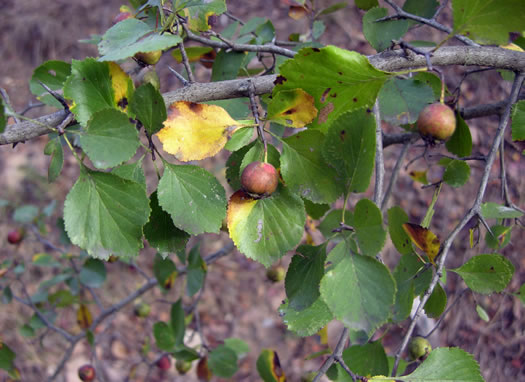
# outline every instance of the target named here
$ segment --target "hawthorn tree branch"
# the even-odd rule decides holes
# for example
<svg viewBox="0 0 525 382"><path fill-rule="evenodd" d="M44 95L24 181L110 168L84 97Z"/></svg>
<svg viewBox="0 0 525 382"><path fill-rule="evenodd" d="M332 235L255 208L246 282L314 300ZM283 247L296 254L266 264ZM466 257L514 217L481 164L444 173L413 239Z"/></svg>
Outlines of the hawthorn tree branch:
<svg viewBox="0 0 525 382"><path fill-rule="evenodd" d="M486 66L518 72L525 72L525 53L494 47L444 47L435 52L431 59L432 65L439 66L459 65L468 66ZM249 79L241 79L208 83L194 83L188 86L163 94L166 104L182 100L197 102L245 97L250 86L250 80L254 86L256 95L268 94L272 92L276 75L266 75ZM35 119L36 122L28 121L8 125L5 130L0 136L0 145L9 144L26 141L51 132L53 128L57 128L67 116L67 112L63 110ZM427 67L424 56L414 54L407 57L401 50L383 52L379 54L368 57L373 66L381 70L394 72ZM498 104L485 110L480 106L472 112L464 110L466 114L470 113L477 116L485 115L501 110L505 104ZM250 48L254 45L245 45Z"/></svg>
<svg viewBox="0 0 525 382"><path fill-rule="evenodd" d="M381 203L383 196L383 187L385 170L384 166L383 147L383 133L381 123L381 118L380 113L379 102L377 99L373 108L376 126L376 139L375 170L375 183L373 200L375 204L379 207Z"/></svg>
<svg viewBox="0 0 525 382"><path fill-rule="evenodd" d="M510 96L509 97L504 112L501 116L496 134L492 143L490 151L487 157L486 163L475 200L472 206L443 242L438 255L437 269L428 288L422 297L420 302L401 345L395 355L395 360L391 375L392 377L396 376L397 370L401 355L408 344L424 306L432 293L442 274L443 268L453 242L459 233L472 217L479 214L482 202L487 186L491 169L497 156L498 150L509 121L513 104L517 101L520 90L525 77L525 73L517 73L514 80Z"/></svg>

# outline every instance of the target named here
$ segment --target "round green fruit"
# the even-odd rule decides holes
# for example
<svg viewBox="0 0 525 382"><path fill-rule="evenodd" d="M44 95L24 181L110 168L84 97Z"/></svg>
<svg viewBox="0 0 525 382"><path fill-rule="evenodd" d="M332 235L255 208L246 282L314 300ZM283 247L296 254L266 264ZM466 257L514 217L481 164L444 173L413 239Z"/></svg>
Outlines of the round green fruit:
<svg viewBox="0 0 525 382"><path fill-rule="evenodd" d="M256 161L249 164L243 170L241 177L241 183L243 190L250 194L258 197L271 195L277 188L279 180L279 174L272 164Z"/></svg>
<svg viewBox="0 0 525 382"><path fill-rule="evenodd" d="M82 366L78 369L78 375L81 381L86 382L90 382L95 380L96 375L95 370L92 365L87 364Z"/></svg>
<svg viewBox="0 0 525 382"><path fill-rule="evenodd" d="M141 63L145 65L155 65L160 59L162 55L162 50L155 50L157 51L145 52L140 52L135 54L134 58Z"/></svg>
<svg viewBox="0 0 525 382"><path fill-rule="evenodd" d="M275 283L282 281L285 277L286 273L286 270L281 266L275 266L277 267L272 267L267 270L266 275L267 279Z"/></svg>
<svg viewBox="0 0 525 382"><path fill-rule="evenodd" d="M139 303L137 303L134 307L134 312L135 316L143 318L148 317L151 311L151 307L150 305L143 302Z"/></svg>
<svg viewBox="0 0 525 382"><path fill-rule="evenodd" d="M454 111L446 105L439 103L433 103L424 108L419 115L417 122L417 126L420 133L424 138L444 141L450 138L454 133L456 126L456 119Z"/></svg>
<svg viewBox="0 0 525 382"><path fill-rule="evenodd" d="M425 359L432 350L432 348L428 340L422 337L418 336L413 338L409 344L408 348L410 356L412 360L418 360Z"/></svg>
<svg viewBox="0 0 525 382"><path fill-rule="evenodd" d="M192 363L187 361L179 360L177 360L175 364L176 370L177 370L179 374L183 375L187 373L191 368L192 367Z"/></svg>

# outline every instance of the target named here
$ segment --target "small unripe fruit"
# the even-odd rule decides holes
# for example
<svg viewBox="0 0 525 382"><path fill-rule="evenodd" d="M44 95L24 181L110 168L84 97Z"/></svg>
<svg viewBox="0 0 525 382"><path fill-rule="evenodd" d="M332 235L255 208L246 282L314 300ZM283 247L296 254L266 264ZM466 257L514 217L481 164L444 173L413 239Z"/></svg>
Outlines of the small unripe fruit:
<svg viewBox="0 0 525 382"><path fill-rule="evenodd" d="M170 369L171 365L171 361L169 356L168 355L164 355L157 361L156 366L160 369L165 371Z"/></svg>
<svg viewBox="0 0 525 382"><path fill-rule="evenodd" d="M94 381L96 376L95 370L92 365L86 364L88 365L81 366L78 370L78 375L81 381L86 382Z"/></svg>
<svg viewBox="0 0 525 382"><path fill-rule="evenodd" d="M177 370L179 374L183 375L187 373L191 368L192 367L192 363L187 361L181 360L177 360L175 364L176 370Z"/></svg>
<svg viewBox="0 0 525 382"><path fill-rule="evenodd" d="M241 177L241 184L245 192L258 197L271 195L277 189L279 178L279 174L273 165L257 161L251 163L244 168Z"/></svg>
<svg viewBox="0 0 525 382"><path fill-rule="evenodd" d="M134 312L135 316L143 318L147 317L149 315L151 311L151 307L150 305L143 302L139 303L134 306Z"/></svg>
<svg viewBox="0 0 525 382"><path fill-rule="evenodd" d="M155 50L157 51L147 52L140 52L135 54L134 58L140 62L141 63L147 65L155 65L160 59L162 55L162 50Z"/></svg>
<svg viewBox="0 0 525 382"><path fill-rule="evenodd" d="M446 105L439 103L433 103L424 108L419 115L417 125L419 131L423 137L443 141L449 139L454 133L456 126L456 118L453 110Z"/></svg>
<svg viewBox="0 0 525 382"><path fill-rule="evenodd" d="M286 270L281 266L275 266L277 267L272 267L268 269L266 273L266 277L271 281L275 283L276 282L282 281L285 277L286 273Z"/></svg>
<svg viewBox="0 0 525 382"><path fill-rule="evenodd" d="M22 229L17 229L9 232L7 236L7 241L11 244L15 245L20 243L23 239L24 235L24 233Z"/></svg>
<svg viewBox="0 0 525 382"><path fill-rule="evenodd" d="M410 356L412 360L418 360L425 359L432 350L432 348L428 340L422 337L418 336L413 338L409 344L408 348Z"/></svg>

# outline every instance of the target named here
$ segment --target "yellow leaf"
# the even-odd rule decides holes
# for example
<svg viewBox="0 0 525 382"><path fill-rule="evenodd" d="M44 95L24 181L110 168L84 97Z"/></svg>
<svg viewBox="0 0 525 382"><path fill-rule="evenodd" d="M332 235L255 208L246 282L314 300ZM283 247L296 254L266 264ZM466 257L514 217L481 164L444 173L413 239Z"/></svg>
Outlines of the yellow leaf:
<svg viewBox="0 0 525 382"><path fill-rule="evenodd" d="M114 104L124 111L126 111L129 100L134 87L133 82L129 76L123 71L119 65L113 62L109 62L109 69L114 96Z"/></svg>
<svg viewBox="0 0 525 382"><path fill-rule="evenodd" d="M423 184L427 184L429 183L427 179L427 170L417 171L419 170L414 170L409 173L409 175L414 181L419 182Z"/></svg>
<svg viewBox="0 0 525 382"><path fill-rule="evenodd" d="M238 122L231 118L229 114L221 107L214 105L201 104L183 101L172 103L168 110L168 118L164 123L164 127L156 134L163 145L164 150L169 153L174 155L177 159L182 161L201 160L215 155L223 148L228 139L236 129L240 127Z"/></svg>
<svg viewBox="0 0 525 382"><path fill-rule="evenodd" d="M402 224L403 228L410 238L415 245L426 253L431 263L435 265L434 259L437 255L439 251L440 245L440 241L434 233L428 229L415 224L409 223Z"/></svg>
<svg viewBox="0 0 525 382"><path fill-rule="evenodd" d="M239 230L238 229L239 225L242 228L246 219L249 215L255 205L256 205L257 201L242 191L236 191L230 198L227 211L227 224L230 236L235 243L239 242L238 241Z"/></svg>
<svg viewBox="0 0 525 382"><path fill-rule="evenodd" d="M80 328L85 329L83 330L87 329L91 326L93 319L92 321L92 316L88 308L85 304L81 304L78 309L77 312L77 322Z"/></svg>
<svg viewBox="0 0 525 382"><path fill-rule="evenodd" d="M298 20L304 17L308 14L308 10L303 6L290 6L288 13L289 17L290 17L295 20Z"/></svg>
<svg viewBox="0 0 525 382"><path fill-rule="evenodd" d="M389 377L384 376L380 375L379 375L368 379L368 382L395 382L394 380Z"/></svg>
<svg viewBox="0 0 525 382"><path fill-rule="evenodd" d="M301 89L295 89L291 90L283 90L274 95L268 107L268 115L267 119L289 127L297 128L301 128L312 122L317 115L318 111L315 106L315 102L312 96Z"/></svg>
<svg viewBox="0 0 525 382"><path fill-rule="evenodd" d="M327 345L328 343L328 335L327 326L325 325L324 327L320 329L317 333L320 337L320 343L323 345Z"/></svg>
<svg viewBox="0 0 525 382"><path fill-rule="evenodd" d="M519 46L513 43L510 43L506 45L500 45L500 47L505 49L517 51L522 52L524 52L524 50Z"/></svg>

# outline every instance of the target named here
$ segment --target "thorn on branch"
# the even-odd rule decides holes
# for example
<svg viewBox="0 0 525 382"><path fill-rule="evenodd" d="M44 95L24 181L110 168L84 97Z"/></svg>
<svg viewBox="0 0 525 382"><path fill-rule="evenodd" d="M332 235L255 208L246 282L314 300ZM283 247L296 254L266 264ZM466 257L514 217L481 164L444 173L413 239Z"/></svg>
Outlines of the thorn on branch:
<svg viewBox="0 0 525 382"><path fill-rule="evenodd" d="M51 89L45 84L42 81L38 80L37 80L40 85L64 107L64 110L69 111L69 106L63 97L59 94Z"/></svg>
<svg viewBox="0 0 525 382"><path fill-rule="evenodd" d="M177 79L181 81L182 85L185 87L190 85L190 82L183 77L182 75L172 68L173 67L168 66L168 69L174 74Z"/></svg>

